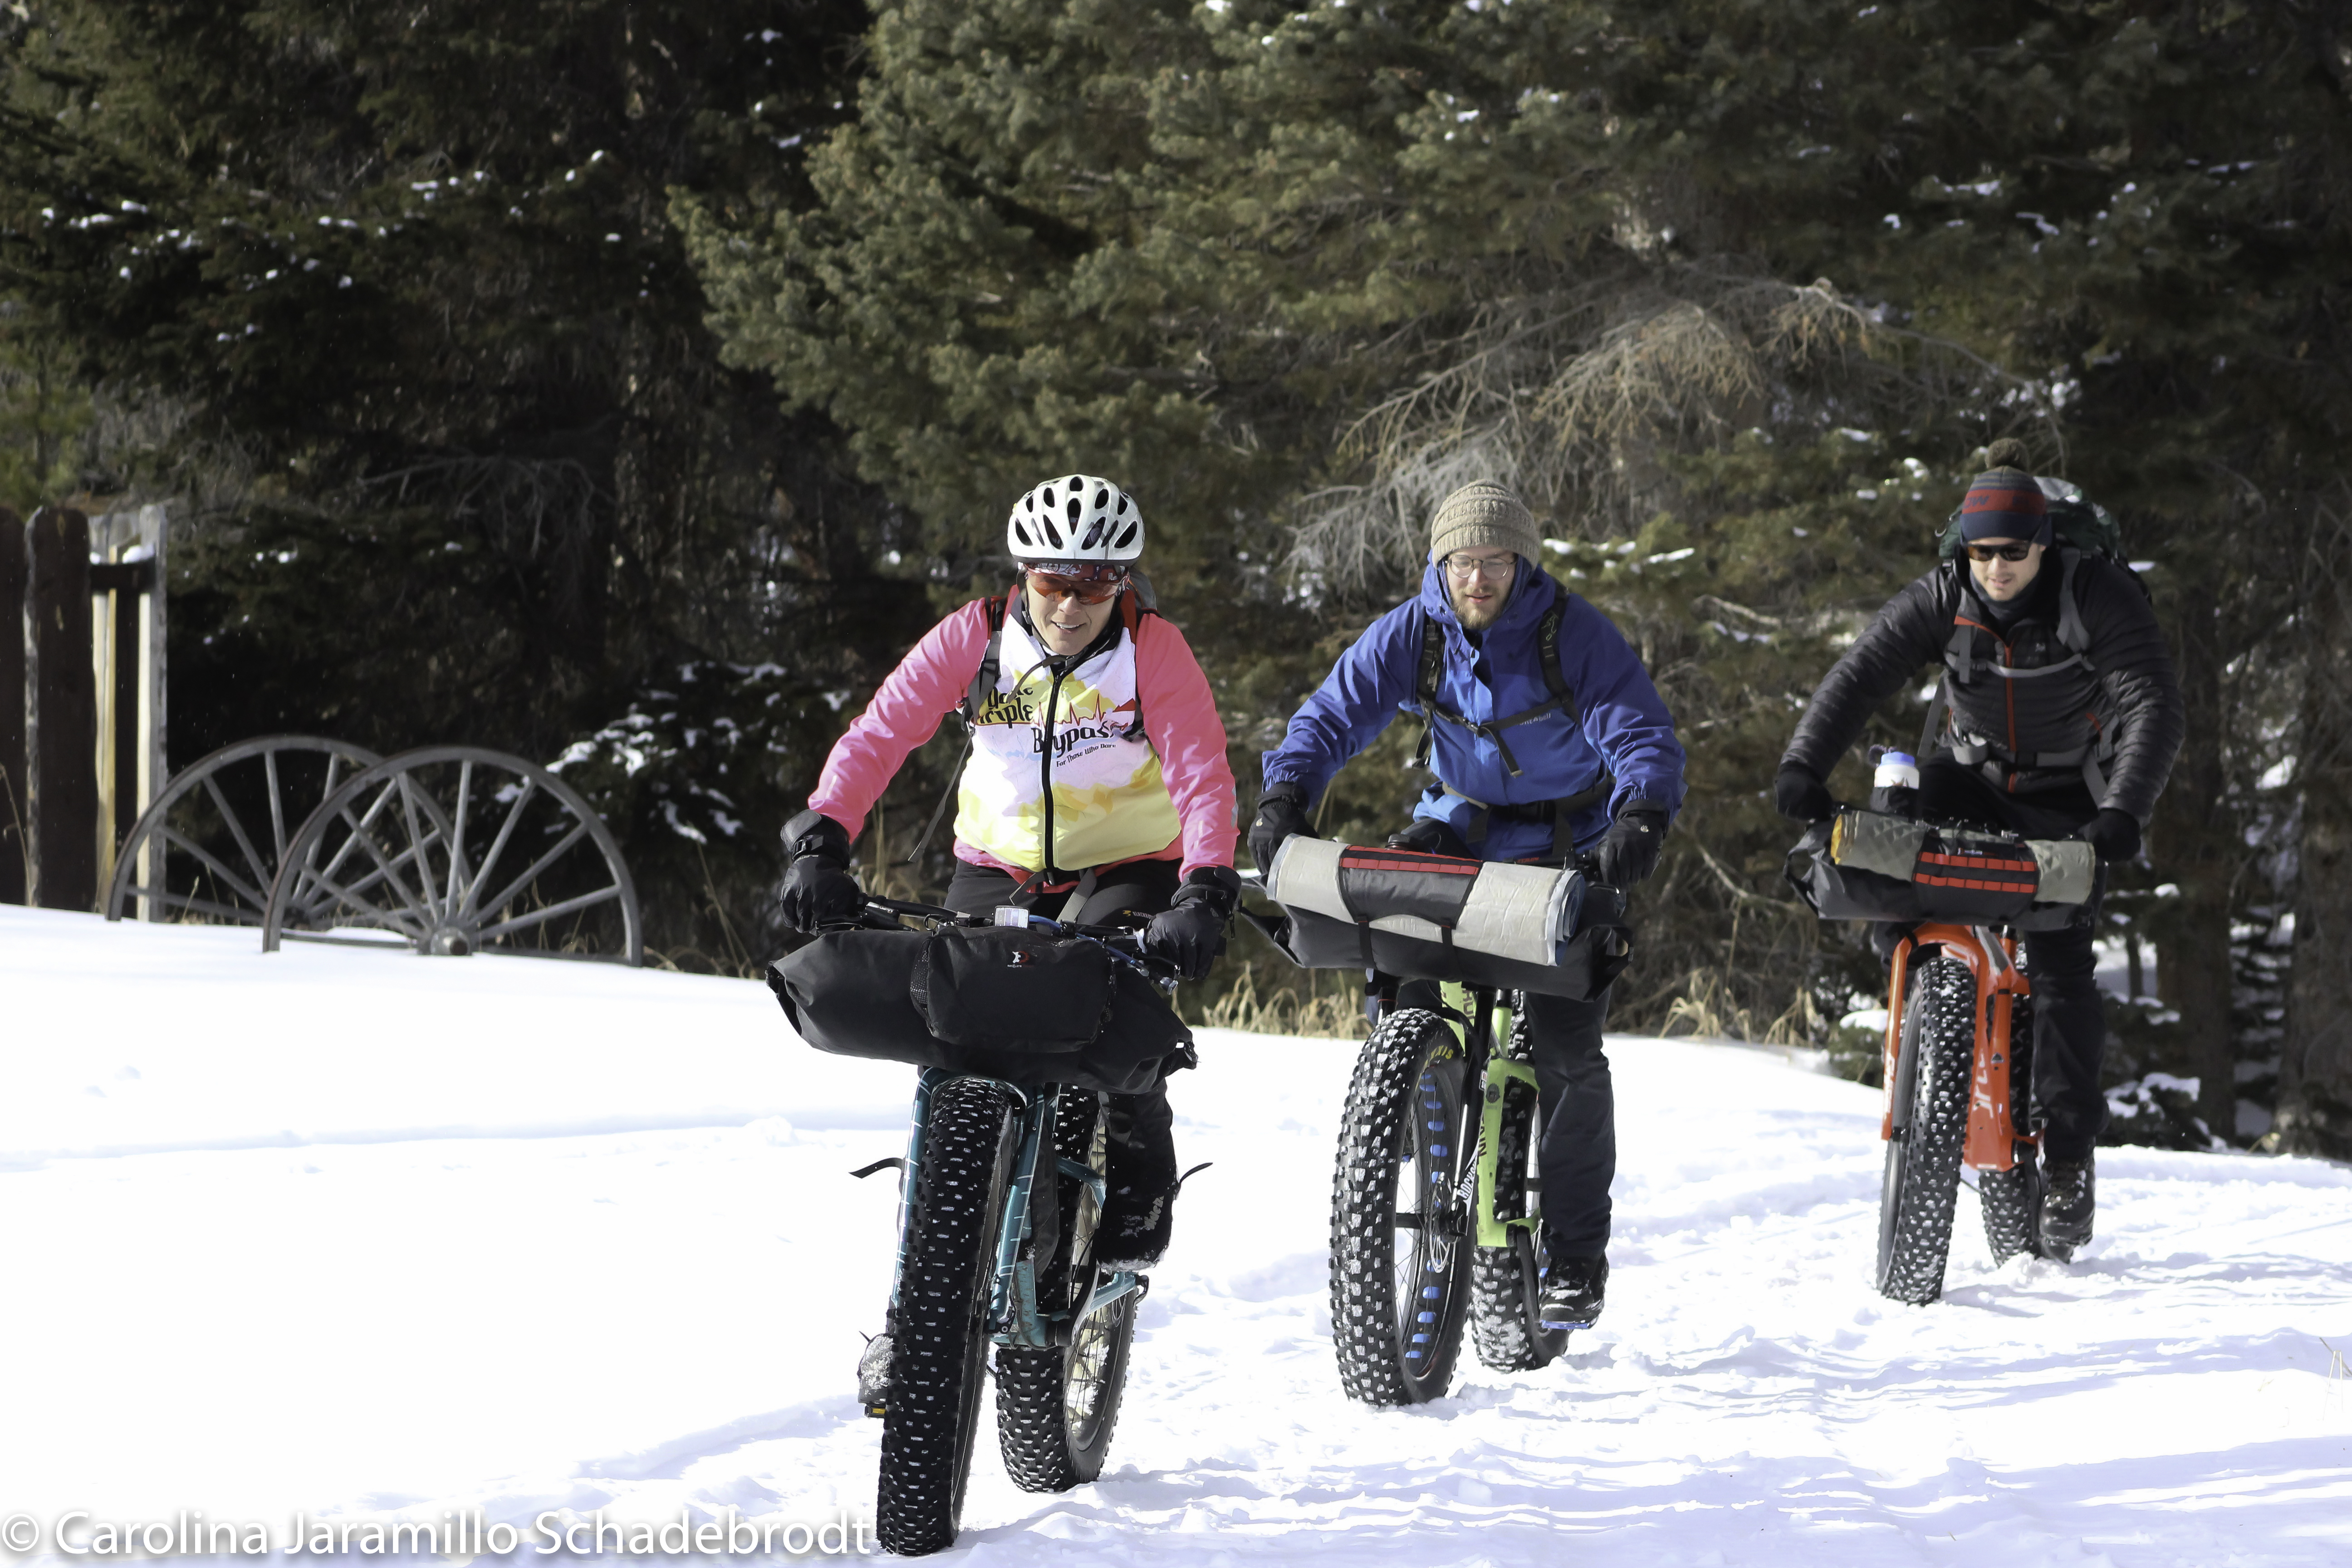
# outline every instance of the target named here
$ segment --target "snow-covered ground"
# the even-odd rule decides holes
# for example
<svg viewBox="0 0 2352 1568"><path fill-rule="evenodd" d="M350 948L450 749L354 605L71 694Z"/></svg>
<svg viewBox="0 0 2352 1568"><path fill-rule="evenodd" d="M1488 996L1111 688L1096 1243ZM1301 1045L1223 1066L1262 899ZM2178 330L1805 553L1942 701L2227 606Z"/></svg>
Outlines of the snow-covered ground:
<svg viewBox="0 0 2352 1568"><path fill-rule="evenodd" d="M265 958L251 932L104 925L93 918L0 910L0 1536L49 1563L99 1523L258 1523L282 1547L295 1519L438 1521L467 1510L527 1529L547 1510L630 1519L869 1520L878 1430L852 1403L852 1363L886 1290L893 1192L845 1172L898 1148L908 1076L807 1051L757 984L525 960L432 959L299 946ZM1217 1162L1187 1190L1171 1260L1155 1278L1108 1479L1063 1497L1022 1494L983 1451L959 1554L983 1563L1665 1563L2346 1564L2352 1546L2352 1170L2311 1162L2123 1151L2102 1153L2099 1238L2074 1266L1989 1267L1967 1197L1947 1300L1925 1310L1885 1303L1868 1285L1879 1162L1877 1095L1738 1047L1617 1039L1622 1158L1609 1315L1552 1369L1507 1376L1466 1363L1454 1397L1408 1412L1361 1409L1338 1392L1323 1289L1328 1163L1349 1046L1209 1033L1201 1070L1174 1082L1183 1160Z"/></svg>

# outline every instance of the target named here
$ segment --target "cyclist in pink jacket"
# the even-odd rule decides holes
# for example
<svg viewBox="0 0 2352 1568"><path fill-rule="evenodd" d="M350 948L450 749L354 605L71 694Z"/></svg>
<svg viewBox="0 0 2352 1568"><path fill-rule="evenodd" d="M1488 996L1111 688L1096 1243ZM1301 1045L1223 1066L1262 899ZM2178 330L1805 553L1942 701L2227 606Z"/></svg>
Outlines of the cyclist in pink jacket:
<svg viewBox="0 0 2352 1568"><path fill-rule="evenodd" d="M949 712L962 711L973 739L960 781L950 907L972 913L1011 903L1093 924L1129 912L1150 916L1142 945L1195 979L1208 972L1237 900L1234 784L1211 689L1181 631L1153 612L1133 567L1144 546L1144 523L1131 498L1110 481L1078 474L1041 483L1013 506L1006 542L1022 577L1012 593L964 605L931 630L900 663L832 749L806 809L783 830L793 856L782 895L784 918L803 930L855 912L864 896L848 869L852 841L907 755L929 740ZM1105 1259L1111 1268L1150 1268L1166 1250L1178 1178L1165 1091L1112 1097Z"/></svg>

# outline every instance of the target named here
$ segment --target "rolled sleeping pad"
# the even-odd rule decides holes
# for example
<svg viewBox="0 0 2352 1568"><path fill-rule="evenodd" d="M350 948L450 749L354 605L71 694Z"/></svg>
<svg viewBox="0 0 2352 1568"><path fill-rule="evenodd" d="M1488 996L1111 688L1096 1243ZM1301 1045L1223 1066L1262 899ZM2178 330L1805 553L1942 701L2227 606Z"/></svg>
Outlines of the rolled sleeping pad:
<svg viewBox="0 0 2352 1568"><path fill-rule="evenodd" d="M1297 835L1286 841L1265 879L1267 893L1290 918L1276 940L1295 961L1308 968L1373 969L1402 979L1450 981L1588 999L1612 982L1631 952L1618 894L1569 869L1466 859L1412 850L1352 845Z"/></svg>

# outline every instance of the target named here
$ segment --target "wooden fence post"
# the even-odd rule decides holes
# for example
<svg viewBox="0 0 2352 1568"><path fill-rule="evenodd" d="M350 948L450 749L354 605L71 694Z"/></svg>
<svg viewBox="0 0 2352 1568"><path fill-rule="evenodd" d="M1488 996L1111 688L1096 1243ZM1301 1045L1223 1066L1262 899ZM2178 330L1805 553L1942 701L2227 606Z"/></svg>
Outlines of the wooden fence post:
<svg viewBox="0 0 2352 1568"><path fill-rule="evenodd" d="M29 635L26 604L26 537L21 519L11 510L0 506L0 904L22 905L26 902L28 875L27 806L26 784L26 646Z"/></svg>
<svg viewBox="0 0 2352 1568"><path fill-rule="evenodd" d="M29 803L28 902L42 908L95 911L98 900L95 675L92 660L89 531L86 515L70 508L43 507L26 526L28 569L26 655L28 699L26 722L26 794Z"/></svg>

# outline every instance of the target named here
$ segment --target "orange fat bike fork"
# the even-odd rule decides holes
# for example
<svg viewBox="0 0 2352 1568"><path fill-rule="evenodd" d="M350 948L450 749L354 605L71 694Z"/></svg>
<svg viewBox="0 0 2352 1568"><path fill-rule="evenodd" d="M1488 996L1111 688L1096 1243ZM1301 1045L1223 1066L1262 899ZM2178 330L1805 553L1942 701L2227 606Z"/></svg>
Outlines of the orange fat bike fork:
<svg viewBox="0 0 2352 1568"><path fill-rule="evenodd" d="M1882 1124L1882 1140L1893 1137L1892 1112L1909 964L1915 947L1936 947L1967 965L1975 980L1976 996L1971 1101L1962 1155L1963 1164L1977 1170L2008 1170L2013 1168L2020 1134L2011 1113L2011 1027L2015 1008L2031 999L2031 984L2018 966L2015 940L1985 929L1927 921L1898 943L1892 966L1883 1072L1886 1107Z"/></svg>

